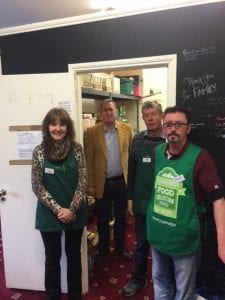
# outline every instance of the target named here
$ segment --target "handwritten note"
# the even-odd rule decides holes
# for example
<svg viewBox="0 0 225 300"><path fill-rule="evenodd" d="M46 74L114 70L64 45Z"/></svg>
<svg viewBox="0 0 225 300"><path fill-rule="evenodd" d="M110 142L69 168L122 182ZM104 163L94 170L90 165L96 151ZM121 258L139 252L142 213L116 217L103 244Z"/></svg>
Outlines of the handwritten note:
<svg viewBox="0 0 225 300"><path fill-rule="evenodd" d="M185 102L190 99L195 98L197 98L203 96L215 94L217 90L217 85L215 79L215 77L213 73L205 73L198 77L185 77L183 81L186 88L183 91L183 99Z"/></svg>
<svg viewBox="0 0 225 300"><path fill-rule="evenodd" d="M198 58L203 56L215 54L216 52L216 47L214 46L203 47L205 46L202 47L198 49L184 49L182 52L183 57L185 62L194 61L198 59Z"/></svg>
<svg viewBox="0 0 225 300"><path fill-rule="evenodd" d="M196 123L191 123L191 128L193 129L201 127L204 127L205 125L206 124L202 122L198 122Z"/></svg>
<svg viewBox="0 0 225 300"><path fill-rule="evenodd" d="M57 105L58 108L62 108L66 110L67 110L67 111L71 116L72 112L72 100L58 100L56 105Z"/></svg>
<svg viewBox="0 0 225 300"><path fill-rule="evenodd" d="M225 138L225 116L217 116L216 118L215 125L214 130L215 128L215 135L216 137Z"/></svg>

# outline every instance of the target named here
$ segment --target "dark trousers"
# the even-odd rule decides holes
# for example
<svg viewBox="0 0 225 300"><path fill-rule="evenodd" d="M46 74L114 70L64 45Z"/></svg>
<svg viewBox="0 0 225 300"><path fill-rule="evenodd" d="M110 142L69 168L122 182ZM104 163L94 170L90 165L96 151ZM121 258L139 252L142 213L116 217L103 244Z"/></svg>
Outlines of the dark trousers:
<svg viewBox="0 0 225 300"><path fill-rule="evenodd" d="M62 249L61 248L61 237L62 233L61 231L53 232L43 232L42 230L41 234L43 241L45 249L45 286L47 298L49 300L61 300L61 273L60 262ZM67 273L68 295L68 300L78 300L82 299L81 267L81 254L80 250L81 246L81 240L83 229L79 229L75 230L65 230L65 251L67 259Z"/></svg>
<svg viewBox="0 0 225 300"><path fill-rule="evenodd" d="M126 185L123 177L122 176L116 180L106 179L104 189L103 197L96 200L96 205L95 209L97 220L97 229L99 237L99 252L105 254L109 253L110 243L110 236L109 223L110 219L113 215L115 219L114 228L114 234L115 248L117 253L125 249L125 232L126 222L127 200Z"/></svg>
<svg viewBox="0 0 225 300"><path fill-rule="evenodd" d="M144 215L136 215L135 218L135 230L137 242L135 249L135 267L134 271L132 275L132 281L138 285L141 286L145 286L146 282L146 276L148 265L148 255L150 247L147 241L146 228L146 216Z"/></svg>

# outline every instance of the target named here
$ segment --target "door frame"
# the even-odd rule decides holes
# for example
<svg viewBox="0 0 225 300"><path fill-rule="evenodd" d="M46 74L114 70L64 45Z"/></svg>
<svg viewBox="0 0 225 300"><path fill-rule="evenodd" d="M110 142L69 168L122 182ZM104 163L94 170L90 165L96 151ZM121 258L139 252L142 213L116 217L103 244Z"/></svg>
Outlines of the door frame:
<svg viewBox="0 0 225 300"><path fill-rule="evenodd" d="M127 70L131 69L142 68L167 67L168 71L167 82L167 106L175 105L176 101L176 87L177 65L177 54L168 55L145 57L133 58L129 59L111 60L92 62L72 64L68 64L68 70L74 74L75 98L75 103L78 114L77 115L78 119L75 122L76 134L78 141L82 142L83 138L82 115L82 103L81 82L80 75L84 73L92 73L105 72L117 70Z"/></svg>
<svg viewBox="0 0 225 300"><path fill-rule="evenodd" d="M31 170L31 159L24 160L18 153L20 146L17 137L18 132L41 131L39 127L46 111L54 107L60 107L59 102L65 102L71 112L71 119L77 119L77 113L74 107L74 81L73 74L66 72L64 73L56 73L0 75L0 101L3 109L6 113L7 117L2 119L1 128L1 135L6 137L4 143L9 147L3 147L1 154L3 161L1 165L3 171L0 177L1 184L0 188L4 188L7 192L6 197L6 201L0 203L0 214L3 246L4 268L5 281L7 288L34 290L45 290L44 285L44 249L42 240L39 231L35 229L35 213L37 198L32 191L30 178ZM83 293L88 292L88 275L87 242L85 229L83 232L81 248L82 268L82 287ZM63 247L61 261L61 272L62 292L67 292L66 271L66 258ZM26 214L22 217L18 218L21 214ZM27 143L30 147L32 144L32 138L31 143ZM26 253L24 247L29 250Z"/></svg>

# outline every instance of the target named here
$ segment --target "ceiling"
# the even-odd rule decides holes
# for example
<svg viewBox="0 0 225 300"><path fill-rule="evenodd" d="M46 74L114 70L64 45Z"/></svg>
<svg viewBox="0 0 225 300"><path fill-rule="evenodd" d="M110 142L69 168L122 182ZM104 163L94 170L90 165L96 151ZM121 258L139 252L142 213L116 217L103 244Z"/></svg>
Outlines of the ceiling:
<svg viewBox="0 0 225 300"><path fill-rule="evenodd" d="M96 0L0 0L0 31L4 29L35 23L50 21L67 18L82 16L90 17L102 13L102 9L92 8L91 6ZM204 0L204 1L197 0L135 0L136 7L134 8L137 12L137 3L139 9L141 3L145 3L145 7L153 9L158 9L164 7L169 7L173 5L188 5L211 2L219 2L223 0L215 1ZM126 6L131 12L131 4L132 0L111 0L110 7L115 5L111 3L120 3L126 4ZM107 8L103 13L107 14ZM116 9L112 11L116 13ZM105 2L110 0L104 0Z"/></svg>
<svg viewBox="0 0 225 300"><path fill-rule="evenodd" d="M91 13L95 13L97 10L91 8L90 5L91 0L0 0L0 29L28 24L33 23L46 21L87 14Z"/></svg>

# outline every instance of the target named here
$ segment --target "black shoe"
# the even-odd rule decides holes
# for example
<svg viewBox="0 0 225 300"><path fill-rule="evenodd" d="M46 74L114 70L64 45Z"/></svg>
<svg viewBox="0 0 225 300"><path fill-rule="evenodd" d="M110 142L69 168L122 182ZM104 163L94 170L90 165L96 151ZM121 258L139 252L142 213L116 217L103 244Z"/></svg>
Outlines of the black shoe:
<svg viewBox="0 0 225 300"><path fill-rule="evenodd" d="M99 252L95 257L94 262L96 263L94 264L99 264L103 262L105 258L109 255L109 252Z"/></svg>
<svg viewBox="0 0 225 300"><path fill-rule="evenodd" d="M121 250L123 251L118 251L117 250L116 255L127 261L131 261L132 259L132 255L125 250Z"/></svg>

